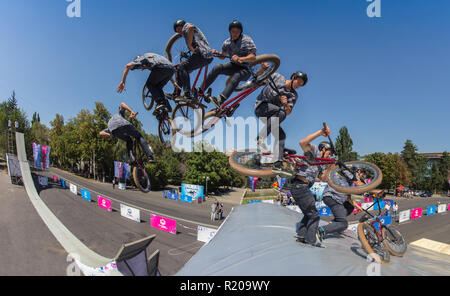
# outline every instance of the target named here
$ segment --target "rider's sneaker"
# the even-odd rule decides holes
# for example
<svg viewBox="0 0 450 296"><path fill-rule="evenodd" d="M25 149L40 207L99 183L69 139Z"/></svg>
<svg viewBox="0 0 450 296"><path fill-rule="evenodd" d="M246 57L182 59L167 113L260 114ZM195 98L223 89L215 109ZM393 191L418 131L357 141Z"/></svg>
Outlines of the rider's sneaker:
<svg viewBox="0 0 450 296"><path fill-rule="evenodd" d="M219 109L222 104L226 99L222 94L220 96L216 98L217 97L210 97L211 100L214 105Z"/></svg>
<svg viewBox="0 0 450 296"><path fill-rule="evenodd" d="M189 91L185 91L183 95L185 101L190 101L194 100L194 98Z"/></svg>
<svg viewBox="0 0 450 296"><path fill-rule="evenodd" d="M324 235L325 235L325 233L322 227L319 227L316 233L316 239L321 243L322 243Z"/></svg>
<svg viewBox="0 0 450 296"><path fill-rule="evenodd" d="M277 161L273 164L272 171L272 172L277 174L289 176L292 176L292 173L284 168L283 163L282 161Z"/></svg>
<svg viewBox="0 0 450 296"><path fill-rule="evenodd" d="M296 236L296 241L304 244L306 243L305 238L303 237Z"/></svg>
<svg viewBox="0 0 450 296"><path fill-rule="evenodd" d="M151 157L148 157L148 159L147 163L152 164L156 163L156 161L153 156L149 156Z"/></svg>

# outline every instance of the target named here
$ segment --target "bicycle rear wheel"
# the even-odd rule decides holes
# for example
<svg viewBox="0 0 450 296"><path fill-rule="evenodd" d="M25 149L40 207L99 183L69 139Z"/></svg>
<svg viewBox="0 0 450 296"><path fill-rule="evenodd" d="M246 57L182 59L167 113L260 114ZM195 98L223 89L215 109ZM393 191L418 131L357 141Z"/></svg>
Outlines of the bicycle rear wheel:
<svg viewBox="0 0 450 296"><path fill-rule="evenodd" d="M257 73L255 77L248 81L241 83L236 87L235 91L241 91L262 83L265 80L277 70L280 65L280 59L277 55L271 54L263 54L257 56L255 60L250 64L254 73ZM264 64L268 65L267 69L263 69L261 66Z"/></svg>
<svg viewBox="0 0 450 296"><path fill-rule="evenodd" d="M246 176L261 177L261 178L272 177L276 176L276 174L272 172L272 164L269 160L272 158L272 154L263 154L255 149L256 150L237 151L233 152L229 159L230 166L239 173Z"/></svg>
<svg viewBox="0 0 450 296"><path fill-rule="evenodd" d="M382 173L380 169L375 165L371 163L360 161L353 161L344 163L345 165L350 171L342 168L336 165L334 165L326 171L326 175L329 185L337 191L346 194L360 194L371 190L379 186L382 181ZM356 186L349 184L345 176L350 175L356 174L359 169L365 176L366 183L361 186Z"/></svg>
<svg viewBox="0 0 450 296"><path fill-rule="evenodd" d="M380 242L377 236L373 227L367 223L363 222L364 223L359 223L357 231L359 239L363 247L368 254L371 255L375 254L374 258L377 262L382 264L386 264L390 262L390 254L383 243Z"/></svg>
<svg viewBox="0 0 450 296"><path fill-rule="evenodd" d="M191 102L182 102L175 107L172 114L172 119L174 132L180 133L180 134L185 136L194 137L196 132L201 126L203 122L204 110L202 106L198 104ZM182 128L179 127L182 126Z"/></svg>
<svg viewBox="0 0 450 296"><path fill-rule="evenodd" d="M144 167L137 167L137 166L133 168L133 178L136 185L139 189L141 191L145 193L146 193L150 191L150 181L147 173Z"/></svg>
<svg viewBox="0 0 450 296"><path fill-rule="evenodd" d="M147 87L145 84L142 91L142 97L144 108L147 110L151 110L153 107L154 103L154 99Z"/></svg>
<svg viewBox="0 0 450 296"><path fill-rule="evenodd" d="M407 244L405 239L401 233L398 229L398 228L392 225L388 226L383 225L383 228L382 228L384 240L383 243L388 251L393 255L395 256L402 257L406 252L407 248Z"/></svg>

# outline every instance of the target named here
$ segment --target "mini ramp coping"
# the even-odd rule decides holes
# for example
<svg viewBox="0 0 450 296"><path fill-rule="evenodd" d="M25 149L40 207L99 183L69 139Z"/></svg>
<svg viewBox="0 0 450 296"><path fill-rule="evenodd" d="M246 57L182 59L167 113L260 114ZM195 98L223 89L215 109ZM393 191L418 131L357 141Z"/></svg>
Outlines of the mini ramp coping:
<svg viewBox="0 0 450 296"><path fill-rule="evenodd" d="M24 134L22 133L16 133L17 154L22 174L23 181L28 196L33 205L43 221L54 236L78 266L84 275L106 275L111 276L134 275L156 275L158 272L157 267L159 259L159 250L155 251L149 258L145 259L147 256L146 249L156 236L153 235L128 244L123 244L115 258L107 258L102 256L91 250L85 245L63 225L59 219L53 214L40 197L36 190L32 177L28 161L26 156ZM122 271L121 273L118 268Z"/></svg>

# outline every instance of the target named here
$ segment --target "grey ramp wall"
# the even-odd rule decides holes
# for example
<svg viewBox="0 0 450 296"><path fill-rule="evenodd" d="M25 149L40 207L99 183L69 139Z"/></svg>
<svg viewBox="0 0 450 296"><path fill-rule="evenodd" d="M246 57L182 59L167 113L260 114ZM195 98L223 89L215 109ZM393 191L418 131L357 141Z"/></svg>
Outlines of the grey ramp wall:
<svg viewBox="0 0 450 296"><path fill-rule="evenodd" d="M16 141L18 158L25 188L31 202L42 219L54 236L67 252L69 254L75 254L79 256L79 260L74 258L77 264L85 274L89 273L96 274L94 269L105 265L111 262L112 258L107 258L100 255L91 250L70 232L58 219L45 204L37 193L31 174L29 164L26 157L24 135L21 133L16 133ZM113 270L107 274L117 276L122 274L115 270Z"/></svg>
<svg viewBox="0 0 450 296"><path fill-rule="evenodd" d="M202 276L253 275L257 276L272 275L278 276L290 275L366 275L370 264L366 259L366 254L355 234L347 229L343 235L329 236L324 240L325 248L307 247L295 241L295 224L302 215L280 206L262 203L257 203L236 207L210 242L202 247L186 264L176 275L181 276ZM450 256L435 253L408 245L408 250L404 257L400 258L391 256L391 264L381 265L381 275L450 275ZM321 225L327 224L321 220ZM369 271L375 270L370 266Z"/></svg>

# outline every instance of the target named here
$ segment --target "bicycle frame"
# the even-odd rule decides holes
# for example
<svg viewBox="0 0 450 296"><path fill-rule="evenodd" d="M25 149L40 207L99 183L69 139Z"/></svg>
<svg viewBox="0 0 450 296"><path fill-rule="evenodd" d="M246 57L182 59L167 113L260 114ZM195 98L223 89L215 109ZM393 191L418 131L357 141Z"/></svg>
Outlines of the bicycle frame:
<svg viewBox="0 0 450 296"><path fill-rule="evenodd" d="M372 221L369 224L373 229L377 237L380 242L383 242L385 238L384 237L382 231L382 224L380 219L379 218L380 214L381 216L381 209L379 200L378 198L376 203L374 202L369 208L365 209L363 209L364 212L371 217L372 217ZM375 207L373 206L377 203L378 205L378 215L375 216L368 212L370 208ZM376 229L374 225L377 223L379 223L379 230ZM369 219L364 220L366 221L361 221L360 219L360 222L365 222ZM365 217L361 218L362 219Z"/></svg>
<svg viewBox="0 0 450 296"><path fill-rule="evenodd" d="M306 164L297 161L296 158L302 159L306 161L307 161L308 157L299 155L286 155L283 159L287 162L296 164L298 166L310 166L327 165L336 164L338 160L331 158L315 158L316 162ZM268 157L273 154L271 153L262 153L263 156Z"/></svg>

